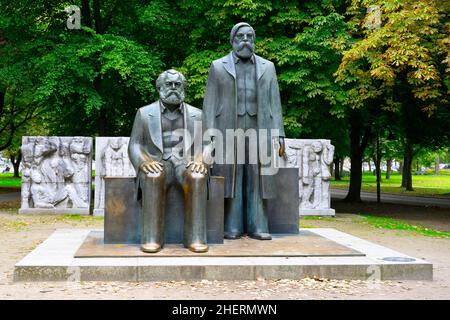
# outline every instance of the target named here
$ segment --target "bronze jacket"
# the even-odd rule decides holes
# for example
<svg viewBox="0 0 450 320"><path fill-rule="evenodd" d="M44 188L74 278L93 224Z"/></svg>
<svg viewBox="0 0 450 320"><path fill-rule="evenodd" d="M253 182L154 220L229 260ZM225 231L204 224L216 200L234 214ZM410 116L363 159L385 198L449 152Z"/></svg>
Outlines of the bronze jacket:
<svg viewBox="0 0 450 320"><path fill-rule="evenodd" d="M149 105L143 107L138 110L135 118L130 138L128 149L128 155L136 171L137 176L139 176L139 169L142 163L150 160L161 161L163 153L163 145L161 121L161 113L159 100ZM202 111L188 104L183 103L183 113L185 134L183 138L184 146L183 154L186 161L202 161L202 136L201 132L202 124ZM186 136L189 132L189 137Z"/></svg>
<svg viewBox="0 0 450 320"><path fill-rule="evenodd" d="M237 117L236 72L232 52L226 56L212 62L209 73L206 88L203 106L203 120L204 130L214 128L220 131L225 140L226 134L226 129L236 129ZM260 57L255 54L257 90L257 121L259 129L267 129L267 135L263 135L259 134L259 147L263 138L267 144L268 153L271 153L272 145L270 129L279 129L279 136L285 137L283 123L280 97L276 71L273 63ZM225 197L228 198L234 197L236 164L214 164L212 170L213 175L225 176ZM273 176L269 175L262 175L260 179L261 183L262 198L273 198L275 195ZM226 153L233 153L236 160L235 150L226 150L226 144L224 139L223 144L223 154L225 159ZM266 166L260 164L260 169Z"/></svg>

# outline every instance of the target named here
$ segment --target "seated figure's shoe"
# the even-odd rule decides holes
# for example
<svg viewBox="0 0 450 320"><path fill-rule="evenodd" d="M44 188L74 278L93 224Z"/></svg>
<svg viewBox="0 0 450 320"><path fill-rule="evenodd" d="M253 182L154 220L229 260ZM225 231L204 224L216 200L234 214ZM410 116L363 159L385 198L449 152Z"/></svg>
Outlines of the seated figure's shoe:
<svg viewBox="0 0 450 320"><path fill-rule="evenodd" d="M196 253L203 253L208 251L208 245L200 243L193 243L194 244L190 244L188 247L189 250Z"/></svg>
<svg viewBox="0 0 450 320"><path fill-rule="evenodd" d="M143 243L145 244L141 244L141 249L143 252L150 253L155 253L160 251L162 247L161 246L160 244L154 243Z"/></svg>
<svg viewBox="0 0 450 320"><path fill-rule="evenodd" d="M251 238L259 240L271 240L272 238L270 234L268 233L260 232L256 232L254 233L250 233L247 235Z"/></svg>
<svg viewBox="0 0 450 320"><path fill-rule="evenodd" d="M225 231L224 234L224 238L227 239L235 240L241 238L242 234L243 233L237 232L229 232Z"/></svg>

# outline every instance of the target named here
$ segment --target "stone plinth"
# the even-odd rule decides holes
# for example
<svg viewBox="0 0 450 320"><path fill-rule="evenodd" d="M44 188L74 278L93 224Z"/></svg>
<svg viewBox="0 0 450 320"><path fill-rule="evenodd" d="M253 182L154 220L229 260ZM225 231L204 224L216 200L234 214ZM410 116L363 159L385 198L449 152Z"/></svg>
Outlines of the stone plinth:
<svg viewBox="0 0 450 320"><path fill-rule="evenodd" d="M331 209L330 182L331 176L330 167L333 163L334 147L329 140L321 139L285 139L286 151L286 158L279 157L277 152L273 152L274 156L274 163L276 168L298 168L297 178L299 204L298 211L300 216L305 215L335 215L334 209ZM278 150L279 146L274 142L274 150Z"/></svg>
<svg viewBox="0 0 450 320"><path fill-rule="evenodd" d="M269 231L272 233L285 233L294 234L298 233L299 222L298 207L299 206L297 168L280 168L274 180L278 192L276 198L267 200L267 209L269 221Z"/></svg>
<svg viewBox="0 0 450 320"><path fill-rule="evenodd" d="M260 256L189 256L189 251L184 248L185 256L156 257L149 254L145 257L131 257L75 258L76 253L92 231L102 234L104 230L68 229L57 230L45 241L14 266L14 281L152 281L229 280L255 280L259 278L272 279L300 279L306 277L318 277L335 279L388 280L433 280L433 265L429 262L412 257L333 229L319 229L311 228L306 231L316 236L310 237L301 231L299 235L292 237L300 237L299 243L310 250L314 248L313 243L309 243L308 239L323 237L325 242L333 242L327 254L311 251L306 256L295 256L287 255L269 256L263 249ZM230 252L239 252L246 239L227 242L224 244ZM358 251L359 255L338 255L332 247L343 246L350 252Z"/></svg>
<svg viewBox="0 0 450 320"><path fill-rule="evenodd" d="M128 148L129 137L95 137L95 147L96 151L95 158L95 184L94 207L93 214L96 216L104 216L105 200L105 177L135 177L136 175L135 170L129 159L127 150Z"/></svg>
<svg viewBox="0 0 450 320"><path fill-rule="evenodd" d="M105 243L140 243L140 205L137 200L136 184L134 178L128 178L106 177L105 180L106 201L105 206ZM223 181L223 177L211 177L209 186L210 190L209 198L207 202L207 239L208 243L223 243L223 234L224 226L223 218L224 214ZM165 227L165 243L183 243L184 210L183 191L179 188L170 188L166 196Z"/></svg>
<svg viewBox="0 0 450 320"><path fill-rule="evenodd" d="M105 243L139 243L140 209L140 205L137 200L135 178L105 177L105 239ZM287 168L279 170L275 180L279 193L278 198L267 200L267 209L269 217L269 232L274 233L298 233L299 220L298 211L298 201L297 169ZM208 243L223 243L224 218L223 177L211 177L209 187L209 198L207 202L207 235ZM169 189L166 202L165 233L165 243L183 243L183 237L184 206L182 189L177 187Z"/></svg>
<svg viewBox="0 0 450 320"><path fill-rule="evenodd" d="M207 252L203 253L195 253L188 250L181 244L166 244L159 253L149 254L142 251L139 244L135 244L119 245L105 243L103 233L94 231L90 233L75 254L75 258L86 258L101 257L105 258L134 257L243 257L313 257L332 256L336 257L357 256L365 256L365 254L346 246L337 243L307 230L303 230L294 234L273 234L272 241L262 241L251 238L247 236L243 237L238 240L224 240L222 244L212 244Z"/></svg>

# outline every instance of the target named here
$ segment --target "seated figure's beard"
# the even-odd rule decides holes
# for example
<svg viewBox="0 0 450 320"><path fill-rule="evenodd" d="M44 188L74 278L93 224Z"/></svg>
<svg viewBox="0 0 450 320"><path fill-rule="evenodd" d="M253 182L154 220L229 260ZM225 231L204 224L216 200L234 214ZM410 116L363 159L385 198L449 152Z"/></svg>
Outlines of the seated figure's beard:
<svg viewBox="0 0 450 320"><path fill-rule="evenodd" d="M254 45L250 43L246 42L240 42L235 48L235 52L238 57L242 58L247 59L251 57L254 51Z"/></svg>
<svg viewBox="0 0 450 320"><path fill-rule="evenodd" d="M184 100L184 93L180 93L175 91L169 91L165 93L161 93L160 96L161 100L165 103L173 105L181 104Z"/></svg>

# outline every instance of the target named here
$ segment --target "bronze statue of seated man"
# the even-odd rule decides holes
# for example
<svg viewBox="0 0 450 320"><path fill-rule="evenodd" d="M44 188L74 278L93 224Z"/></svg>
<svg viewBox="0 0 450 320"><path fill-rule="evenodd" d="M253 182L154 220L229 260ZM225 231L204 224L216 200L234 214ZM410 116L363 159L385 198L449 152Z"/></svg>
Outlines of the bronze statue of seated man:
<svg viewBox="0 0 450 320"><path fill-rule="evenodd" d="M195 136L202 133L194 129L196 120L201 124L202 118L202 111L184 102L184 92L187 85L186 79L180 72L171 69L160 74L156 82L156 86L160 96L160 100L139 109L136 115L130 139L128 151L129 157L137 173L138 192L142 195L142 206L141 249L145 252L154 253L160 251L164 244L165 201L167 189L174 184L181 185L184 193L184 246L194 252L206 252L208 248L206 238L206 219L207 179L208 169L202 161L202 148L194 147L190 141L202 141Z"/></svg>

